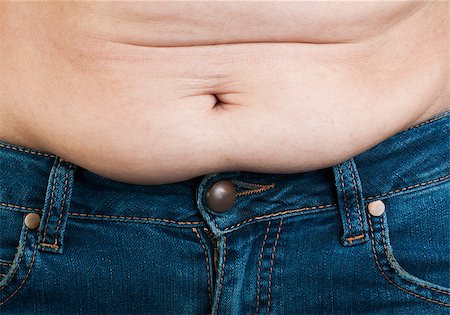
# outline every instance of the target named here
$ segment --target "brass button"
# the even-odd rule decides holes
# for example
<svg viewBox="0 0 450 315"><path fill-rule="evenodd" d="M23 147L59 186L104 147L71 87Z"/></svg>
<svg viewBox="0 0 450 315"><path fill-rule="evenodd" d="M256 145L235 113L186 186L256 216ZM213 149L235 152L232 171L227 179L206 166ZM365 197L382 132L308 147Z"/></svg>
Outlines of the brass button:
<svg viewBox="0 0 450 315"><path fill-rule="evenodd" d="M385 205L382 200L378 200L376 201L370 202L368 205L368 209L369 213L373 216L380 216L384 213L385 209Z"/></svg>
<svg viewBox="0 0 450 315"><path fill-rule="evenodd" d="M235 201L236 195L236 191L234 185L231 181L227 180L222 180L213 184L209 189L206 194L206 203L210 209L216 212L224 212L231 208Z"/></svg>
<svg viewBox="0 0 450 315"><path fill-rule="evenodd" d="M26 227L28 227L30 229L35 229L39 227L41 218L39 214L35 213L30 213L25 216L25 220L24 220Z"/></svg>

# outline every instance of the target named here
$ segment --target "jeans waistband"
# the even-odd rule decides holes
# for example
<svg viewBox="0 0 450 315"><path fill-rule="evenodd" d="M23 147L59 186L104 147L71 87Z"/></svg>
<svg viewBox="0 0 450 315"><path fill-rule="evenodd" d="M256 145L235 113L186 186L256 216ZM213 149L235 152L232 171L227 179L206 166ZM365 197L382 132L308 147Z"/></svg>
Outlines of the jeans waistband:
<svg viewBox="0 0 450 315"><path fill-rule="evenodd" d="M392 136L370 149L339 165L314 171L291 174L271 174L240 171L210 174L171 184L153 185L138 185L122 183L104 178L63 160L53 155L5 143L0 143L0 209L25 212L39 212L58 207L67 212L69 217L82 219L111 220L161 224L187 227L201 226L205 224L205 214L219 232L227 232L253 222L279 216L292 216L305 213L341 209L342 221L349 221L350 231L344 231L343 242L347 239L350 243L360 237L364 239L364 223L355 211L349 213L351 206L360 209L367 202L423 188L449 179L448 164L449 111ZM233 209L225 215L211 215L204 202L204 192L214 182L223 179L231 180L236 186L237 195ZM48 236L43 235L44 244L48 237L48 245L57 241L52 238L57 237L61 217L48 215L46 225ZM358 235L359 224L363 233Z"/></svg>

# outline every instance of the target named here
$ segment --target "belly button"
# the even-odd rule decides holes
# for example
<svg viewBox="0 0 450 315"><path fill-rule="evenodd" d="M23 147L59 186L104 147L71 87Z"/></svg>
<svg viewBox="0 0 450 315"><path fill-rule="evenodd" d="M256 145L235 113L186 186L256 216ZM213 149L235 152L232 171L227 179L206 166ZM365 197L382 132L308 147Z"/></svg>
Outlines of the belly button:
<svg viewBox="0 0 450 315"><path fill-rule="evenodd" d="M215 103L213 107L211 108L214 110L218 110L223 109L223 104L220 99L216 94L212 94L212 95L215 99Z"/></svg>

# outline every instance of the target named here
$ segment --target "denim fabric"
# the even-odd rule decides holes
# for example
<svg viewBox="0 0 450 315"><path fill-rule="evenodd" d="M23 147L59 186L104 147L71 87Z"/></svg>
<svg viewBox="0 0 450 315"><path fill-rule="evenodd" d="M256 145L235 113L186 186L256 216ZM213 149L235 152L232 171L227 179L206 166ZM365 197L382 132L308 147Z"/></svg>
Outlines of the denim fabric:
<svg viewBox="0 0 450 315"><path fill-rule="evenodd" d="M330 168L295 174L265 174L239 171L211 174L172 184L156 185L131 185L106 179L52 155L5 143L0 143L0 313L5 314L140 313L181 314L448 314L450 307L449 152L449 111L399 133L354 158ZM236 187L236 201L230 210L218 214L208 208L205 197L208 189L218 180L230 180ZM372 216L367 209L369 203L381 199L387 208L381 216ZM41 219L39 229L28 229L23 220L30 213L38 213Z"/></svg>

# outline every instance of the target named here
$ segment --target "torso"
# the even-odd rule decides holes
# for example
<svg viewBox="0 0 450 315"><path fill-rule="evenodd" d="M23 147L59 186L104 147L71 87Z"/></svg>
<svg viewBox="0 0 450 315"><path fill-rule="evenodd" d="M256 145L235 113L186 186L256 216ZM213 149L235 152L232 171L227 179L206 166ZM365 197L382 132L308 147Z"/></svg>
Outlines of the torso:
<svg viewBox="0 0 450 315"><path fill-rule="evenodd" d="M235 170L282 173L301 172L330 166L362 152L398 132L448 109L449 91L448 81L447 2L374 2L357 4L348 2L219 2L113 3L95 2L1 3L0 8L0 55L0 140L52 153L102 176L131 183L152 184L174 182L209 173Z"/></svg>

